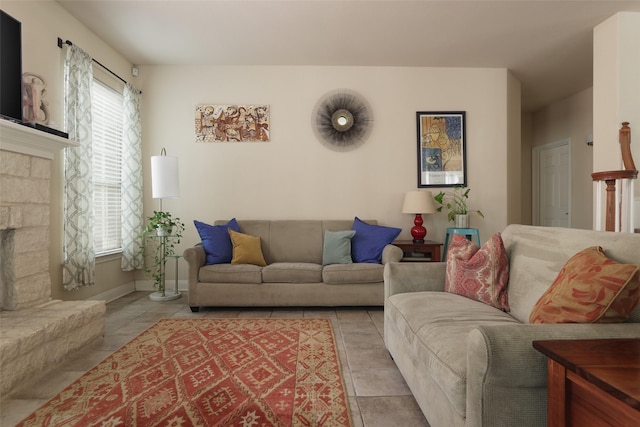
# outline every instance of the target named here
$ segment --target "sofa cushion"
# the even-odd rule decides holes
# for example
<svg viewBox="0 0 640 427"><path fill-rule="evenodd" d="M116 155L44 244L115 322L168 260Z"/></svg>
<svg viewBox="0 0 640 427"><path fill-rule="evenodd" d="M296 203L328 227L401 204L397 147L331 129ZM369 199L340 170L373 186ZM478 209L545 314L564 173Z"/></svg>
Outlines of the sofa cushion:
<svg viewBox="0 0 640 427"><path fill-rule="evenodd" d="M262 269L262 281L265 283L318 283L322 281L322 265L311 263L289 263L281 262L268 265Z"/></svg>
<svg viewBox="0 0 640 427"><path fill-rule="evenodd" d="M529 323L588 323L599 322L604 323L625 321L637 305L640 298L640 277L638 273L639 267L633 264L622 264L608 258L601 247L593 246L579 252L567 261L550 287L537 302L530 315Z"/></svg>
<svg viewBox="0 0 640 427"><path fill-rule="evenodd" d="M507 288L509 277L509 260L500 234L497 233L480 248L475 244L459 234L454 234L447 254L447 271L445 283L445 291L464 296L490 305L505 311L509 311Z"/></svg>
<svg viewBox="0 0 640 427"><path fill-rule="evenodd" d="M229 228L239 232L240 230L235 218L233 218L223 225L211 225L195 220L194 224L200 237L202 244L206 254L206 264L211 264L228 263L232 261L233 249L228 230Z"/></svg>
<svg viewBox="0 0 640 427"><path fill-rule="evenodd" d="M258 266L249 264L239 264L235 265L231 264L216 264L214 265L206 265L200 268L198 280L201 282L216 283L245 283L258 284L262 283L262 276L261 272L262 268Z"/></svg>
<svg viewBox="0 0 640 427"><path fill-rule="evenodd" d="M352 240L352 258L355 263L381 263L382 253L385 246L391 243L395 240L402 230L400 228L388 227L369 224L355 217L352 228L356 233Z"/></svg>
<svg viewBox="0 0 640 427"><path fill-rule="evenodd" d="M229 235L230 235L233 247L233 256L230 264L251 264L259 266L267 266L262 253L261 246L260 237L245 234L229 229Z"/></svg>
<svg viewBox="0 0 640 427"><path fill-rule="evenodd" d="M443 292L408 292L393 295L388 298L385 311L415 351L411 354L412 362L416 370L427 372L433 378L454 408L463 418L466 414L467 342L469 332L478 325L518 324L519 322L508 314L489 305L454 294Z"/></svg>
<svg viewBox="0 0 640 427"><path fill-rule="evenodd" d="M528 323L533 307L553 282L568 259L580 251L595 244L605 248L607 256L620 262L628 264L639 264L638 249L640 242L640 234L626 233L617 233L557 227L538 227L516 224L511 224L501 233L510 262L510 277L508 287L510 314L524 323ZM628 319L634 322L640 322L640 306L639 304Z"/></svg>
<svg viewBox="0 0 640 427"><path fill-rule="evenodd" d="M322 222L318 220L280 220L278 221L270 221L268 239L265 237L269 249L270 257L268 258L269 264L279 262L296 262L322 264L323 235Z"/></svg>
<svg viewBox="0 0 640 427"><path fill-rule="evenodd" d="M327 284L337 285L340 284L367 283L378 283L383 281L383 275L384 267L382 264L362 263L353 263L351 264L335 264L324 266L322 273L322 281Z"/></svg>
<svg viewBox="0 0 640 427"><path fill-rule="evenodd" d="M327 230L324 234L323 251L323 265L336 264L352 264L351 249L351 241L356 232L354 230L332 231Z"/></svg>

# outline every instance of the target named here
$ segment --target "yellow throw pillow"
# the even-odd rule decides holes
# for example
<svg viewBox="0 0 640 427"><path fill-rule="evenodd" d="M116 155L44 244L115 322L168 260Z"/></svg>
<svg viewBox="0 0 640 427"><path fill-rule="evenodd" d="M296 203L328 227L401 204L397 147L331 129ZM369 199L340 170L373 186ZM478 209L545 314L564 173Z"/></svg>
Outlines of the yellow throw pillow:
<svg viewBox="0 0 640 427"><path fill-rule="evenodd" d="M640 301L640 283L639 266L632 264L622 264L607 258L601 247L594 246L577 253L566 262L553 283L536 303L530 315L529 323L609 323L625 321Z"/></svg>
<svg viewBox="0 0 640 427"><path fill-rule="evenodd" d="M228 229L233 247L233 256L230 264L251 264L261 266L265 266L267 265L262 252L260 237L245 234L237 232L231 229Z"/></svg>

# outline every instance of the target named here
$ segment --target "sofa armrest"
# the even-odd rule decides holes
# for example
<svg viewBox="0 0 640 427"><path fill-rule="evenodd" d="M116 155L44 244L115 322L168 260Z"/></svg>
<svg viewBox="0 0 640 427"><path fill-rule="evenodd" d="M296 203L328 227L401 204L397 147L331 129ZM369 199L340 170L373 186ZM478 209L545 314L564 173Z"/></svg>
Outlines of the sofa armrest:
<svg viewBox="0 0 640 427"><path fill-rule="evenodd" d="M446 270L446 263L440 262L390 262L384 266L384 277L385 299L395 294L409 292L432 291L444 291L445 276Z"/></svg>
<svg viewBox="0 0 640 427"><path fill-rule="evenodd" d="M536 340L579 339L636 338L640 337L640 323L622 323L620 324L566 324L544 325L517 324L501 325L482 325L475 328L470 332L467 345L467 420L476 420L468 425L527 425L516 420L519 416L504 408L518 408L524 399L531 404L530 410L545 415L546 409L547 357L533 348L532 342ZM499 423L502 416L511 417L506 424ZM537 395L541 402L536 403L532 395Z"/></svg>
<svg viewBox="0 0 640 427"><path fill-rule="evenodd" d="M394 245L388 244L383 249L381 262L383 265L392 262L398 262L402 259L403 255L402 249Z"/></svg>
<svg viewBox="0 0 640 427"><path fill-rule="evenodd" d="M197 283L199 270L201 267L205 265L206 257L205 251L201 244L196 245L196 246L188 248L183 252L183 256L187 263L188 267L188 281L190 285Z"/></svg>

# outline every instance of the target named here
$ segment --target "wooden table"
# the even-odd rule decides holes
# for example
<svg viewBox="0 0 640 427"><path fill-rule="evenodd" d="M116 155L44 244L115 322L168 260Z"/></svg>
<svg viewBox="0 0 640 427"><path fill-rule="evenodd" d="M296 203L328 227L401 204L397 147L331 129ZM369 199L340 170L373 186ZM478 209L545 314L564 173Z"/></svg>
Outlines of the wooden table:
<svg viewBox="0 0 640 427"><path fill-rule="evenodd" d="M567 426L622 426L636 427L640 426L640 339L603 339L601 340L573 340L533 341L533 347L548 357L548 427Z"/></svg>
<svg viewBox="0 0 640 427"><path fill-rule="evenodd" d="M402 261L425 262L441 262L441 249L442 243L429 240L426 240L422 243L416 243L411 240L398 240L393 242L393 245L400 247L403 251L403 257Z"/></svg>

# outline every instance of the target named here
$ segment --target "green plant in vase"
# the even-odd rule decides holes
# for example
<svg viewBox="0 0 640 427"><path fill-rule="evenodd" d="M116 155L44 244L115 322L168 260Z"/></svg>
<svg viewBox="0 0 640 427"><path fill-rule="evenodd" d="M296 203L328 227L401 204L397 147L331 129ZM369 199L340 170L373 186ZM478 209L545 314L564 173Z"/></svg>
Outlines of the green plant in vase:
<svg viewBox="0 0 640 427"><path fill-rule="evenodd" d="M153 215L147 218L147 224L142 231L143 243L140 249L145 258L144 271L150 274L153 279L154 287L161 297L165 297L165 281L166 263L168 258L175 256L175 248L179 243L185 228L184 223L178 218L173 218L169 212L161 211L154 211ZM151 265L146 264L148 259L152 261Z"/></svg>
<svg viewBox="0 0 640 427"><path fill-rule="evenodd" d="M173 218L170 212L160 211L154 211L153 215L147 218L148 223L144 229L144 233L156 232L158 236L169 235L174 235L181 234L184 230L184 225L179 218ZM174 232L174 228L177 228L178 233Z"/></svg>
<svg viewBox="0 0 640 427"><path fill-rule="evenodd" d="M433 198L439 206L436 211L440 212L446 208L448 221L454 222L457 228L468 228L469 224L468 219L469 212L476 212L480 217L484 218L484 214L479 210L470 210L467 206L467 200L469 196L470 188L462 186L455 186L452 192L440 192Z"/></svg>

